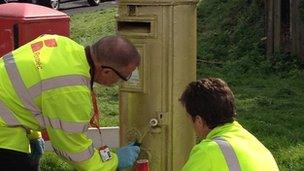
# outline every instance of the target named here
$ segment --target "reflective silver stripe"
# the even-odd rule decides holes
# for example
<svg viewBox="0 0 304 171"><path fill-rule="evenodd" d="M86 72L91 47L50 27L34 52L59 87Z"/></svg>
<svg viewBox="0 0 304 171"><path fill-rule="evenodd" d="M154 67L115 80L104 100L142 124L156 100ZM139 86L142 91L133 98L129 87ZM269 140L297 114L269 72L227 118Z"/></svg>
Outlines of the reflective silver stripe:
<svg viewBox="0 0 304 171"><path fill-rule="evenodd" d="M90 79L87 77L79 75L66 75L68 76L63 76L51 78L49 79L43 80L30 88L29 91L32 98L33 98L41 94L42 91L46 91L49 90L66 86L70 86L83 85L87 86L89 89L90 83ZM78 133L81 132L85 132L87 131L89 126L88 123L79 123L73 122L63 121L59 119L52 119L46 116L43 116L43 120L44 120L46 125L44 126L49 126L54 128L61 129L68 132Z"/></svg>
<svg viewBox="0 0 304 171"><path fill-rule="evenodd" d="M2 101L0 101L0 115L2 118L8 125L13 126L17 126L21 125L18 120L14 117L13 113L8 109Z"/></svg>
<svg viewBox="0 0 304 171"><path fill-rule="evenodd" d="M3 58L8 75L13 86L14 87L17 94L21 100L24 106L29 110L30 110L33 115L37 120L40 126L43 127L44 127L44 123L41 117L38 116L41 115L41 111L40 110L34 103L22 79L18 70L14 59L12 53L7 53Z"/></svg>
<svg viewBox="0 0 304 171"><path fill-rule="evenodd" d="M217 137L213 139L219 146L224 156L228 166L229 170L230 171L238 171L242 170L240 168L239 162L235 153L230 143L223 139L219 137Z"/></svg>
<svg viewBox="0 0 304 171"><path fill-rule="evenodd" d="M94 154L94 150L93 143L92 145L88 147L85 151L77 153L69 153L62 150L60 150L56 148L53 145L53 148L56 154L62 157L67 159L67 160L75 162L79 162L90 159L93 155Z"/></svg>
<svg viewBox="0 0 304 171"><path fill-rule="evenodd" d="M36 97L41 94L41 91L45 91L53 89L58 88L65 86L69 86L84 85L88 87L89 89L90 85L90 79L87 77L80 75L69 75L65 76L62 76L51 78L44 80L43 80L30 88L29 89L29 93L32 98Z"/></svg>
<svg viewBox="0 0 304 171"><path fill-rule="evenodd" d="M71 75L56 77L44 80L37 84L33 86L28 90L26 88L18 70L11 52L3 57L8 74L17 94L20 98L25 107L30 110L33 115L36 119L40 126L40 127L45 128L45 126L50 126L54 128L61 129L68 132L78 133L81 132L86 132L88 128L88 124L72 122L63 121L59 119L51 119L41 114L41 110L37 107L33 101L34 97L40 95L42 91L53 89L65 86L80 85L84 85L90 88L90 79L87 77L79 75ZM7 109L5 113L13 113ZM14 117L11 114L10 118ZM7 123L12 126L14 125Z"/></svg>
<svg viewBox="0 0 304 171"><path fill-rule="evenodd" d="M44 126L51 126L49 127L60 129L68 132L79 133L86 132L88 130L89 124L87 123L79 123L73 122L63 121L59 119L51 119L45 116L44 117L45 123L46 125Z"/></svg>

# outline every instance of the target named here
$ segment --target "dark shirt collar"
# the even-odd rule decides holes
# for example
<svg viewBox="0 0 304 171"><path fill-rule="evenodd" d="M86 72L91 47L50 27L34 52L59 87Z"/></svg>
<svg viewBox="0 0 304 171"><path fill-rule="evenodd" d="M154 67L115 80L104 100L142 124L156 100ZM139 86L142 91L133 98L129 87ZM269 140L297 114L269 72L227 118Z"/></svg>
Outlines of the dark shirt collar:
<svg viewBox="0 0 304 171"><path fill-rule="evenodd" d="M93 85L95 73L95 68L94 63L92 59L90 48L90 46L86 46L85 49L86 58L89 64L90 68L90 74L91 78L90 82L91 90L93 89Z"/></svg>

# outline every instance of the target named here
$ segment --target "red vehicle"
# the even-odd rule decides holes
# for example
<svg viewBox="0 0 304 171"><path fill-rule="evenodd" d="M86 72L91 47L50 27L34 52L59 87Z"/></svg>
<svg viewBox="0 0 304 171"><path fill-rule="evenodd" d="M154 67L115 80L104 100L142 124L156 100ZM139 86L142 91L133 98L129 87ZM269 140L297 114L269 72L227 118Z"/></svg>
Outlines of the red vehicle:
<svg viewBox="0 0 304 171"><path fill-rule="evenodd" d="M12 2L19 2L28 3L32 3L45 6L55 9L58 9L60 5L60 2L62 1L62 2L66 0L64 0L0 0L0 4ZM98 6L100 2L100 0L87 0L87 2L88 2L90 6Z"/></svg>

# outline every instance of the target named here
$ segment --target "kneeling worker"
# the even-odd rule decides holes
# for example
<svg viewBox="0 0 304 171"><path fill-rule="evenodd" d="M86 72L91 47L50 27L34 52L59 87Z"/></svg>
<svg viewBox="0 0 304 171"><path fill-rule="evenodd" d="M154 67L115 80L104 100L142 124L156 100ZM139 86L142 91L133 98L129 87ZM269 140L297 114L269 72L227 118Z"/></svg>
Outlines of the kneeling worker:
<svg viewBox="0 0 304 171"><path fill-rule="evenodd" d="M91 94L94 82L107 86L117 83L121 80L126 81L130 78L132 73L140 65L140 56L133 44L121 37L117 36L112 36L103 38L91 46L84 47L66 37L55 35L43 35L0 58L0 170L31 170L29 151L29 140L27 136L30 130L38 131L46 129L55 152L78 170L92 170L113 171L119 168L126 168L131 167L137 158L140 150L138 146L130 145L118 149L117 156L108 152L106 157L93 147L92 140L88 139L85 133L87 130L93 111Z"/></svg>
<svg viewBox="0 0 304 171"><path fill-rule="evenodd" d="M181 171L265 171L278 171L278 166L270 151L258 140L235 120L236 112L234 101L234 95L226 83L220 79L214 78L207 78L190 83L182 95L180 100L186 109L189 117L194 126L197 136L203 140L193 147L189 158Z"/></svg>

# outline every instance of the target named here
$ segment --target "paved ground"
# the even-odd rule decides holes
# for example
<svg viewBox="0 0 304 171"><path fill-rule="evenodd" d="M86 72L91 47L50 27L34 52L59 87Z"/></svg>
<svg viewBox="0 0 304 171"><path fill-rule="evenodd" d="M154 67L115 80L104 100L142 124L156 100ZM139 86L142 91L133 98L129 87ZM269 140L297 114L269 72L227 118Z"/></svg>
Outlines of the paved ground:
<svg viewBox="0 0 304 171"><path fill-rule="evenodd" d="M111 7L116 6L116 1L110 1L102 2L98 5L100 6L89 6L89 3L88 5L87 0L63 0L65 1L61 2L59 10L66 13L70 15L73 14L81 12L84 12L94 10L105 9Z"/></svg>

